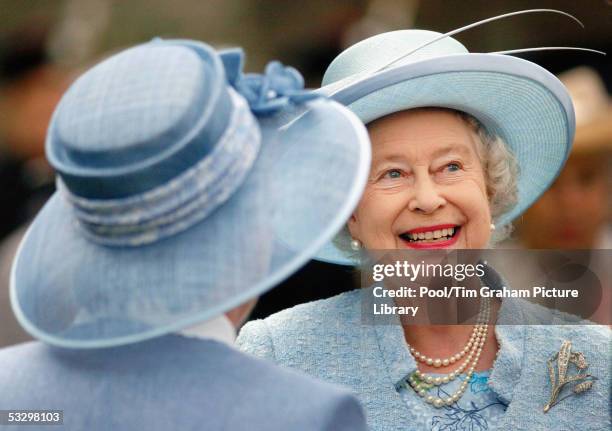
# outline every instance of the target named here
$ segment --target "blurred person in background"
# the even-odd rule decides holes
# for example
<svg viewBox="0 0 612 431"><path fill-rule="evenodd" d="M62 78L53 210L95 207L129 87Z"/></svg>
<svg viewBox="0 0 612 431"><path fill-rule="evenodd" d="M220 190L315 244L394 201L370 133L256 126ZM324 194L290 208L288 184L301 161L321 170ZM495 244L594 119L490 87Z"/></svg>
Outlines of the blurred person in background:
<svg viewBox="0 0 612 431"><path fill-rule="evenodd" d="M2 192L0 196L0 290L0 347L32 339L18 324L10 310L8 291L10 266L18 244L30 220L55 190L53 171L44 156L44 145L47 127L52 113L69 81L68 72L53 63L48 53L47 44L50 26L39 20L32 20L6 36L0 45L0 185Z"/></svg>
<svg viewBox="0 0 612 431"><path fill-rule="evenodd" d="M551 187L522 217L517 223L517 232L519 243L529 249L590 250L590 259L585 263L599 275L598 285L592 285L593 294L601 292L599 306L590 319L598 323L611 324L612 296L612 274L609 263L609 253L604 250L612 249L612 231L610 223L610 198L612 190L612 103L600 76L594 69L582 65L559 75L560 80L564 83L571 95L576 116L576 134L570 155L565 166ZM523 262L523 271L528 278L527 263ZM583 284L585 290L589 285Z"/></svg>
<svg viewBox="0 0 612 431"><path fill-rule="evenodd" d="M52 112L68 84L68 76L62 69L54 65L47 52L48 27L41 26L39 22L33 22L18 29L6 37L0 47L0 180L3 192L0 196L0 204L3 209L0 219L0 240L34 215L54 190L53 172L44 157L44 146L46 131Z"/></svg>
<svg viewBox="0 0 612 431"><path fill-rule="evenodd" d="M538 249L612 249L612 233L610 229L610 212L612 145L612 104L601 79L594 70L586 67L578 67L558 76L571 93L576 115L576 134L572 150L565 167L551 187L523 216L517 225L517 233L522 243L529 248Z"/></svg>

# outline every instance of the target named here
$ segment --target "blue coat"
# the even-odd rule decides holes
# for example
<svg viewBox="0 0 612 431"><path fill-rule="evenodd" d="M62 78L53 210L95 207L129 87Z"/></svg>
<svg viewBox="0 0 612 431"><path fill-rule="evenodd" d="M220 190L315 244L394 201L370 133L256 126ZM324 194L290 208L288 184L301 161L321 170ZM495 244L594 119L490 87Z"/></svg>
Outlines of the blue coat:
<svg viewBox="0 0 612 431"><path fill-rule="evenodd" d="M0 410L15 409L59 409L64 411L64 427L40 426L42 430L57 429L76 430L182 430L280 430L366 430L362 411L354 397L345 391L290 370L284 370L268 362L245 355L219 342L170 335L129 346L95 350L67 350L51 348L38 342L32 342L0 350ZM35 430L35 426L10 426L11 430Z"/></svg>
<svg viewBox="0 0 612 431"><path fill-rule="evenodd" d="M495 330L500 349L488 383L501 399L509 405L500 422L499 430L610 430L610 331L606 326L566 325L536 325L543 313L536 312L544 307L524 304L511 300L503 300L498 320L509 325L496 325ZM416 418L396 390L396 385L408 375L416 370L416 364L406 345L402 327L398 324L385 325L365 324L362 318L362 292L357 290L325 300L308 303L278 313L264 320L253 321L244 326L238 338L238 344L243 350L331 382L351 387L365 406L368 423L372 430L385 431L395 430L404 431L413 429ZM544 415L543 408L549 399L551 390L546 363L547 359L560 349L563 340L570 340L574 350L583 352L589 364L588 372L598 378L591 390L562 401Z"/></svg>

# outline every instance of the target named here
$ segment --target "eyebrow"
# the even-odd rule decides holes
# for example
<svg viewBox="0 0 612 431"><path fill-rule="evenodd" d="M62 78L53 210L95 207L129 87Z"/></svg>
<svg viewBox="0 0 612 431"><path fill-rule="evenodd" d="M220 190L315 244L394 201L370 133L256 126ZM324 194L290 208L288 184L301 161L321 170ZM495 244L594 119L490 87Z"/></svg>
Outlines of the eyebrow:
<svg viewBox="0 0 612 431"><path fill-rule="evenodd" d="M472 155L470 149L466 145L460 144L450 144L438 149L431 154L431 158L437 158L450 153L457 153L462 156L467 157ZM384 154L378 157L373 157L373 163L392 162L404 162L407 160L403 154L393 153L389 154Z"/></svg>
<svg viewBox="0 0 612 431"><path fill-rule="evenodd" d="M406 160L405 156L400 154L387 154L389 155L385 155L378 157L373 157L372 161L377 163L386 162L405 162Z"/></svg>
<svg viewBox="0 0 612 431"><path fill-rule="evenodd" d="M446 154L455 152L463 156L468 156L472 155L470 149L466 146L462 144L451 144L443 147L437 150L432 153L432 158L436 158Z"/></svg>

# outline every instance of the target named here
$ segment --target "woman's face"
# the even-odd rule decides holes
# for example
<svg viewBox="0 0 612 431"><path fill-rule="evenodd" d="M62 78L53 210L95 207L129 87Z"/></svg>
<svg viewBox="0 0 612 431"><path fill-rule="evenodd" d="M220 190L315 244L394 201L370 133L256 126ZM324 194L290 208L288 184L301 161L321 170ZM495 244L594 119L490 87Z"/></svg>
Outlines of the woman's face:
<svg viewBox="0 0 612 431"><path fill-rule="evenodd" d="M459 116L449 111L432 109L421 109L399 112L377 120L368 126L373 152L371 171L365 191L357 208L349 221L349 230L353 238L361 241L365 248L371 249L434 248L486 248L490 237L491 218L483 169L477 153L476 144L478 137Z"/></svg>

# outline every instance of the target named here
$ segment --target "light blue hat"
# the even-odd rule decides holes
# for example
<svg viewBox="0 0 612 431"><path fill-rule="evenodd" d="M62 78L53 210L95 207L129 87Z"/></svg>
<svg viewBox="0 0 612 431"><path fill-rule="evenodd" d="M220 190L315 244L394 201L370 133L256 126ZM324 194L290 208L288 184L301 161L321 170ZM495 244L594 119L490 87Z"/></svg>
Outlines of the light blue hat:
<svg viewBox="0 0 612 431"><path fill-rule="evenodd" d="M499 225L507 224L531 206L555 179L568 156L575 131L575 120L571 99L565 87L555 76L534 63L507 55L471 53L455 39L435 32L422 30L402 30L375 35L350 47L337 56L326 70L320 92L347 106L366 124L372 121L395 112L420 107L443 107L465 112L475 117L491 132L501 137L508 145L516 158L520 171L518 179L518 204L494 222ZM316 256L319 260L352 265L354 259L335 245L350 242L345 232L332 243L327 244Z"/></svg>
<svg viewBox="0 0 612 431"><path fill-rule="evenodd" d="M297 70L270 62L264 75L242 74L242 51L217 52L203 43L184 40L157 40L113 55L81 76L64 95L54 114L47 134L47 157L58 173L58 189L35 219L20 246L11 274L11 303L19 321L31 335L54 345L80 348L103 347L134 342L184 328L217 315L261 294L293 273L341 228L363 192L370 161L370 143L364 126L346 107L303 90L303 81Z"/></svg>

